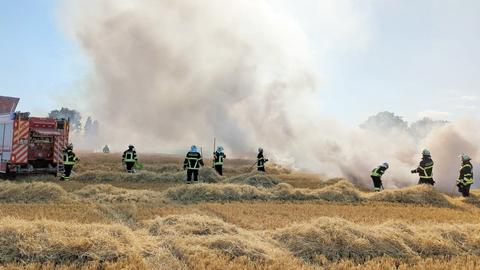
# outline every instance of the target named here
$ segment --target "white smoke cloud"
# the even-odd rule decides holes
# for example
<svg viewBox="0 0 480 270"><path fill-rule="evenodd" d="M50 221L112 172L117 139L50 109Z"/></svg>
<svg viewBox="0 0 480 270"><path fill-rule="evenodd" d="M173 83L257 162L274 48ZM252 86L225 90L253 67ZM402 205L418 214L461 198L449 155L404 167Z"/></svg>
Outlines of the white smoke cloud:
<svg viewBox="0 0 480 270"><path fill-rule="evenodd" d="M426 110L418 113L418 117L421 118L425 118L440 119L444 119L449 118L452 114L449 112L433 110Z"/></svg>
<svg viewBox="0 0 480 270"><path fill-rule="evenodd" d="M426 140L420 142L405 132L375 132L344 127L335 120L320 115L317 109L320 102L317 91L320 89L318 67L312 60L315 53L311 46L312 41L302 26L304 22L288 12L287 8L274 5L272 1L216 0L193 1L189 0L113 0L79 1L69 0L62 9L67 31L76 38L92 62L93 70L88 92L92 108L107 134L111 146L118 149L133 142L140 151L181 153L191 144L209 145L215 136L228 151L238 155L246 153L252 154L260 145L281 161L287 161L300 168L306 168L332 176L345 175L355 182L371 185L369 175L372 168L387 160L392 164L386 177L386 187L398 187L414 183L418 180L408 172L418 163L418 153L424 147L431 147L434 154L438 153L439 163L443 169L437 179L445 189L451 186L453 174L458 167L444 147L442 140L455 140L448 150L468 151L477 156L479 151L470 142L480 134L474 132L470 138L457 137L457 131L464 123L455 124L432 133ZM323 53L352 37L365 47L369 37L358 38L358 25L364 25L366 17L356 16L353 1L325 1L316 6L322 23L314 40L323 40ZM329 10L337 14L348 14L346 23L340 18L329 15ZM351 18L358 18L358 24Z"/></svg>
<svg viewBox="0 0 480 270"><path fill-rule="evenodd" d="M205 144L215 136L223 139L229 148L238 152L267 142L271 136L280 136L286 139L294 136L289 123L296 116L300 117L310 109L305 102L314 103L305 97L313 92L315 85L315 77L312 73L308 43L304 34L292 19L274 11L267 3L260 1L233 1L227 5L224 1L210 0L205 2L185 1L148 1L97 1L93 3L71 2L73 6L80 4L81 8L69 7L78 12L73 23L73 31L93 62L95 73L90 94L101 122L112 127L121 138L111 138L115 141L128 139L154 151L172 151L171 146L188 145L194 143Z"/></svg>
<svg viewBox="0 0 480 270"><path fill-rule="evenodd" d="M478 96L472 95L464 95L466 96L461 96L460 99L464 101L475 101L479 100Z"/></svg>

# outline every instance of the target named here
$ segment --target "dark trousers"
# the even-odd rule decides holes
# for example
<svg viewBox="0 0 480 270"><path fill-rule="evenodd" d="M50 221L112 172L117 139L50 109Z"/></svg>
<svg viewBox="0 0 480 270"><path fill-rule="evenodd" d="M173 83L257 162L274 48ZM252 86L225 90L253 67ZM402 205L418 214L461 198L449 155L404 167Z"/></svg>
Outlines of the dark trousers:
<svg viewBox="0 0 480 270"><path fill-rule="evenodd" d="M134 172L133 167L134 169L135 162L126 162L125 165L126 163L126 168L128 173L132 173Z"/></svg>
<svg viewBox="0 0 480 270"><path fill-rule="evenodd" d="M373 180L374 188L375 191L381 191L383 188L383 184L380 176L371 176L372 180Z"/></svg>
<svg viewBox="0 0 480 270"><path fill-rule="evenodd" d="M265 172L265 167L263 166L261 167L257 167L258 171L261 172Z"/></svg>
<svg viewBox="0 0 480 270"><path fill-rule="evenodd" d="M464 197L469 197L470 188L471 186L470 184L468 185L459 184L458 187L458 191L463 194L461 195Z"/></svg>
<svg viewBox="0 0 480 270"><path fill-rule="evenodd" d="M62 180L69 180L72 170L74 165L64 165L64 174L62 176Z"/></svg>
<svg viewBox="0 0 480 270"><path fill-rule="evenodd" d="M435 181L432 179L423 179L421 177L418 183L419 184L426 184L434 186Z"/></svg>
<svg viewBox="0 0 480 270"><path fill-rule="evenodd" d="M223 165L215 165L214 167L217 172L219 175L223 175Z"/></svg>
<svg viewBox="0 0 480 270"><path fill-rule="evenodd" d="M192 180L192 176L193 176L193 180L194 182L198 182L198 175L199 171L197 170L188 169L187 172L187 182L189 182L189 184Z"/></svg>

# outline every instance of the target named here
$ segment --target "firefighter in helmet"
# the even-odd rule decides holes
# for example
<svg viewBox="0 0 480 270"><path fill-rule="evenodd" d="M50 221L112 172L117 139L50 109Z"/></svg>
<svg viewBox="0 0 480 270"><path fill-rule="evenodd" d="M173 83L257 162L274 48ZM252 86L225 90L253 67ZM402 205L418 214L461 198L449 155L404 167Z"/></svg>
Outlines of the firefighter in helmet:
<svg viewBox="0 0 480 270"><path fill-rule="evenodd" d="M263 148L259 148L258 150L257 161L257 170L261 172L265 172L265 163L269 161L269 160L264 157Z"/></svg>
<svg viewBox="0 0 480 270"><path fill-rule="evenodd" d="M473 174L473 167L471 162L471 158L467 155L465 154L461 156L462 162L459 178L457 182L458 191L463 194L461 195L464 197L469 197L470 188L473 183L474 183Z"/></svg>
<svg viewBox="0 0 480 270"><path fill-rule="evenodd" d="M72 170L74 166L78 161L79 163L79 158L77 157L73 151L73 144L69 143L69 145L68 143L63 151L63 158L64 172L60 180L65 181L69 180Z"/></svg>
<svg viewBox="0 0 480 270"><path fill-rule="evenodd" d="M434 186L435 182L433 178L433 172L434 162L432 159L430 151L428 149L424 149L422 153L422 159L418 167L410 172L415 173L413 174L418 173L420 178L418 184L426 184Z"/></svg>
<svg viewBox="0 0 480 270"><path fill-rule="evenodd" d="M371 177L373 181L374 186L374 190L375 192L379 192L384 189L383 186L382 179L381 179L385 172L389 167L389 164L386 162L374 169L373 170L371 174Z"/></svg>
<svg viewBox="0 0 480 270"><path fill-rule="evenodd" d="M108 145L105 145L102 150L103 152L103 153L107 154L110 153L110 149Z"/></svg>
<svg viewBox="0 0 480 270"><path fill-rule="evenodd" d="M203 161L202 156L197 147L197 146L193 145L190 150L187 154L185 159L184 162L183 168L187 170L187 184L191 184L192 183L192 179L193 177L193 182L198 182L198 178L199 170L201 166L205 166Z"/></svg>
<svg viewBox="0 0 480 270"><path fill-rule="evenodd" d="M125 164L126 169L128 173L135 173L135 165L137 162L137 154L134 146L133 145L129 145L128 149L125 151L124 152L122 156L122 163Z"/></svg>
<svg viewBox="0 0 480 270"><path fill-rule="evenodd" d="M213 160L215 170L217 171L219 175L223 175L223 169L224 161L226 158L226 156L224 152L224 148L221 146L219 146L213 155L214 159Z"/></svg>

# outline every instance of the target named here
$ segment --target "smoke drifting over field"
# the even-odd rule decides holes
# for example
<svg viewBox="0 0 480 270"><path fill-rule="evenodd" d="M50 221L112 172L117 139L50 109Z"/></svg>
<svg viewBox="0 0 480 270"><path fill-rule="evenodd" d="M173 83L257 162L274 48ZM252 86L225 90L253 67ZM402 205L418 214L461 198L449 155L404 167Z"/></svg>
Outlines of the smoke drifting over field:
<svg viewBox="0 0 480 270"><path fill-rule="evenodd" d="M175 152L186 149L190 144L209 145L216 136L230 153L253 153L258 146L266 147L268 154L276 156L278 160L331 175L343 174L356 182L370 185L369 172L373 167L386 160L390 161L391 169L387 175L386 187L403 186L416 182L416 177L409 174L420 158L419 153L423 147L430 147L439 166L436 175L437 182L445 189L452 186L459 164L458 157L463 151L478 157L478 150L472 142L479 137L478 128L472 132L470 120L439 128L424 139L419 139L406 132L375 133L367 130L352 130L341 126L334 120L323 117L316 112L318 99L316 91L321 88L314 64L308 37L294 17L280 12L266 1L220 0L193 1L189 0L164 0L124 1L104 0L100 1L69 1L64 9L69 28L93 63L93 72L89 90L92 106L108 135L109 143L118 149L132 142L143 151ZM466 130L473 133L467 137L459 135Z"/></svg>

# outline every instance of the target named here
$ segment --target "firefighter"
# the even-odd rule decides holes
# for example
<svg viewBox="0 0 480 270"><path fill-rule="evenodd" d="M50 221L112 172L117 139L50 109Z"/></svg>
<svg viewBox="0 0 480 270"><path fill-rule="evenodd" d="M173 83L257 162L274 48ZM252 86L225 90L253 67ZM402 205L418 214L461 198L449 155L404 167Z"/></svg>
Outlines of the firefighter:
<svg viewBox="0 0 480 270"><path fill-rule="evenodd" d="M420 178L418 184L428 184L434 186L435 182L433 178L433 171L434 163L431 157L431 154L429 150L425 149L422 153L422 159L418 167L410 172L414 174L418 172Z"/></svg>
<svg viewBox="0 0 480 270"><path fill-rule="evenodd" d="M66 181L69 180L72 170L74 166L78 161L79 163L79 158L77 157L73 151L73 144L69 143L65 148L63 152L63 158L64 172L61 178L62 181Z"/></svg>
<svg viewBox="0 0 480 270"><path fill-rule="evenodd" d="M371 177L373 181L374 186L374 190L375 192L379 192L384 189L383 186L382 180L381 179L386 170L389 168L389 164L386 162L374 169L373 170L371 174Z"/></svg>
<svg viewBox="0 0 480 270"><path fill-rule="evenodd" d="M197 183L198 182L198 178L199 170L201 166L204 166L204 164L201 153L198 150L197 146L193 145L192 147L191 145L191 150L188 152L184 161L184 167L183 165L184 170L187 169L187 184L191 184L192 182L192 175L193 177L193 182Z"/></svg>
<svg viewBox="0 0 480 270"><path fill-rule="evenodd" d="M224 148L221 146L219 146L213 155L214 159L213 161L215 170L217 171L219 175L223 175L223 169L224 161L226 158L226 156L224 152Z"/></svg>
<svg viewBox="0 0 480 270"><path fill-rule="evenodd" d="M257 170L260 172L265 172L265 163L269 161L269 160L265 158L263 152L263 148L259 148L258 150L257 161Z"/></svg>
<svg viewBox="0 0 480 270"><path fill-rule="evenodd" d="M464 197L469 197L470 188L473 183L474 183L473 174L473 167L471 163L471 158L467 155L465 154L461 156L462 162L462 167L461 165L459 180L458 178L457 183L458 191L463 194L461 195Z"/></svg>
<svg viewBox="0 0 480 270"><path fill-rule="evenodd" d="M102 151L104 151L102 152L106 154L110 153L110 150L108 145L105 145Z"/></svg>
<svg viewBox="0 0 480 270"><path fill-rule="evenodd" d="M128 173L135 173L135 165L137 162L137 154L134 146L133 145L129 145L128 149L125 151L124 152L122 158L122 163L125 164L126 169Z"/></svg>

